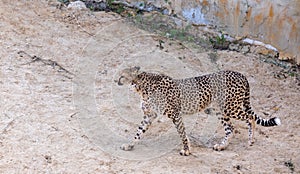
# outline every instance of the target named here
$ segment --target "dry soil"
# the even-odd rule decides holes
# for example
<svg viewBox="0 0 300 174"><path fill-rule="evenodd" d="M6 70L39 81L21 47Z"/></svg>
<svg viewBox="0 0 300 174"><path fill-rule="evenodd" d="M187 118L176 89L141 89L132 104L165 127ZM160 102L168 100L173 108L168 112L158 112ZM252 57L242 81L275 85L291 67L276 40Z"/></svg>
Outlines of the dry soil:
<svg viewBox="0 0 300 174"><path fill-rule="evenodd" d="M298 83L294 76L283 74L281 68L264 62L256 55L225 51L204 50L141 30L114 13L69 10L55 1L16 1L2 0L0 8L0 152L0 173L293 173L300 173L300 123L298 119L300 107L300 95ZM235 136L226 150L221 152L212 151L210 142L217 140L223 135L222 128L212 119L204 112L185 118L192 144L192 156L185 157L178 155L180 140L169 119L161 118L145 136L141 144L136 146L134 150L129 152L121 152L118 147L130 139L142 118L139 108L138 97L127 88L117 86L115 81L120 68L137 65L148 71L165 73L175 78L182 78L209 73L222 69L236 70L246 75L251 86L251 99L254 110L260 115L267 118L274 116L281 117L282 126L269 128L257 126L255 133L256 142L250 148L247 144L247 126L241 122L236 122ZM164 40L163 47L158 46Z"/></svg>

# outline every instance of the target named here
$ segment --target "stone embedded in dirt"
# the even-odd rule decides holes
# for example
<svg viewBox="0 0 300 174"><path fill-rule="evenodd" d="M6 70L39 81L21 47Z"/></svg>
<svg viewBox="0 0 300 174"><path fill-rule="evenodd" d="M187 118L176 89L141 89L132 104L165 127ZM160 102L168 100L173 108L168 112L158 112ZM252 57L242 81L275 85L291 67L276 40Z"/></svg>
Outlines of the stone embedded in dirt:
<svg viewBox="0 0 300 174"><path fill-rule="evenodd" d="M106 2L105 2L101 0L99 1L85 1L86 7L92 10L93 11L102 11L109 10L107 5Z"/></svg>
<svg viewBox="0 0 300 174"><path fill-rule="evenodd" d="M250 45L245 45L241 48L240 53L241 51L244 55L245 54L250 52Z"/></svg>
<svg viewBox="0 0 300 174"><path fill-rule="evenodd" d="M239 44L230 43L229 46L229 50L233 51L237 51L241 48L239 48Z"/></svg>
<svg viewBox="0 0 300 174"><path fill-rule="evenodd" d="M73 1L75 2L70 2L70 3L67 8L70 9L78 10L82 10L87 8L84 2L80 1Z"/></svg>

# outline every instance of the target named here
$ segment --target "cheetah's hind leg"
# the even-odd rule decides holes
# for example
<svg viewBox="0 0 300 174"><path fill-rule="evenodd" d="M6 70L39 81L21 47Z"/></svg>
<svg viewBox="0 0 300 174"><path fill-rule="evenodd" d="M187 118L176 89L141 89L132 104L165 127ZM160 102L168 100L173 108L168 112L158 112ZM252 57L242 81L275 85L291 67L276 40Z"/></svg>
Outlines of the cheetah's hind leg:
<svg viewBox="0 0 300 174"><path fill-rule="evenodd" d="M246 121L248 125L248 129L249 127L248 132L248 142L249 146L252 146L254 143L254 135L255 121L254 119L251 119Z"/></svg>
<svg viewBox="0 0 300 174"><path fill-rule="evenodd" d="M229 118L223 118L222 116L221 121L224 127L225 131L225 136L221 142L220 144L215 144L213 148L214 150L219 151L223 150L227 147L229 143L229 139L233 136L233 132L234 128L233 129L232 123L231 123Z"/></svg>

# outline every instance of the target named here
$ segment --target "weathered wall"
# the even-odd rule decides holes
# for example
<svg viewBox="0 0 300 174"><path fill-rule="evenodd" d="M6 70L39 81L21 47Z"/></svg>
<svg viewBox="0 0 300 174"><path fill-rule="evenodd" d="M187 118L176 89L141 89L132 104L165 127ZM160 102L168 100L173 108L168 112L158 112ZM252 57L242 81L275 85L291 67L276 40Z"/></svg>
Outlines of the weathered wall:
<svg viewBox="0 0 300 174"><path fill-rule="evenodd" d="M280 58L284 59L288 58L292 58L296 60L299 65L300 63L300 0L187 0L146 0L145 4L150 3L159 7L167 8L175 14L182 16L195 23L202 23L216 25L221 31L225 31L232 36L237 37L247 37L252 39L261 41L265 43L270 44L279 50L280 54Z"/></svg>
<svg viewBox="0 0 300 174"><path fill-rule="evenodd" d="M231 35L241 37L246 36L253 39L259 40L272 45L280 51L280 58L295 58L299 64L300 62L300 1L298 0L241 0L197 0L193 2L192 1L176 0L178 5L179 5L178 1L181 1L180 6L182 8L174 8L176 13L181 14L186 18L196 23L214 24Z"/></svg>

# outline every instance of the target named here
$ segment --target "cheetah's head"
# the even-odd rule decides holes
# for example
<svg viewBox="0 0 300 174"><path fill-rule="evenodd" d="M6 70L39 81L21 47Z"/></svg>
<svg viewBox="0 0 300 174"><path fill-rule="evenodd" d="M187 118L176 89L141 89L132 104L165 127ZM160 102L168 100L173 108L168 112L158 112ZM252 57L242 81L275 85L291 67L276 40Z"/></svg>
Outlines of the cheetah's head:
<svg viewBox="0 0 300 174"><path fill-rule="evenodd" d="M120 74L119 78L117 82L118 85L120 86L126 84L130 84L136 77L139 73L140 67L136 66L128 68L127 68L121 71L120 71L119 75Z"/></svg>

